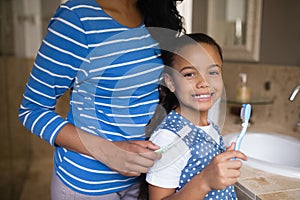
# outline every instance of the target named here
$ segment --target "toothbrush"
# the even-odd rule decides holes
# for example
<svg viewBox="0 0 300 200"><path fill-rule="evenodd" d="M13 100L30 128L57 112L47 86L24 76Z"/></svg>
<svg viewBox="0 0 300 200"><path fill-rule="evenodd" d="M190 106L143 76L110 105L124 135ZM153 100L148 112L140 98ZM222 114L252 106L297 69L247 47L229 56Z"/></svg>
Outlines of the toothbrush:
<svg viewBox="0 0 300 200"><path fill-rule="evenodd" d="M251 105L249 104L242 104L242 106L240 116L243 122L242 125L242 129L236 140L236 144L234 149L236 150L240 150L240 146L243 138L246 132L249 122L251 114Z"/></svg>
<svg viewBox="0 0 300 200"><path fill-rule="evenodd" d="M169 145L162 147L154 152L161 154L162 154L169 150L172 147L181 141L183 137L184 138L191 130L191 128L190 127L186 125L187 126L185 126L180 130L179 130L178 134L179 138L169 144Z"/></svg>

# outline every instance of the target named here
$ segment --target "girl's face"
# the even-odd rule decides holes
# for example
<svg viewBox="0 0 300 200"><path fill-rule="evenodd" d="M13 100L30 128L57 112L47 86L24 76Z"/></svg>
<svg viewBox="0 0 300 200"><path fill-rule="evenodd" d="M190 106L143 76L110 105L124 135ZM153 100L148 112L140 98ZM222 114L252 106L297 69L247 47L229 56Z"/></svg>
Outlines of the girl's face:
<svg viewBox="0 0 300 200"><path fill-rule="evenodd" d="M171 73L165 75L165 81L167 86L176 96L180 104L180 112L192 114L192 113L207 112L220 97L223 90L222 69L221 71L222 61L216 47L205 43L197 44L199 45L189 45L182 48L179 52L179 56L175 55L173 62L173 68Z"/></svg>

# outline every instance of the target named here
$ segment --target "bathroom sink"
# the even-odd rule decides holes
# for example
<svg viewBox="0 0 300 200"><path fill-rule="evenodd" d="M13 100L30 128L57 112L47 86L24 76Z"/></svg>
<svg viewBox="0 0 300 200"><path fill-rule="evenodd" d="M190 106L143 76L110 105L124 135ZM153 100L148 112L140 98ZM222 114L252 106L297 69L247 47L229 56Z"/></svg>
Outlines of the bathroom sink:
<svg viewBox="0 0 300 200"><path fill-rule="evenodd" d="M245 153L248 157L248 161L244 162L244 166L245 165L268 172L284 176L295 178L300 178L300 161L299 157L300 149L300 139L280 134L272 133L248 132L247 131L241 144L241 151ZM235 141L238 133L232 133L224 136L224 141L226 146L229 146L230 143Z"/></svg>

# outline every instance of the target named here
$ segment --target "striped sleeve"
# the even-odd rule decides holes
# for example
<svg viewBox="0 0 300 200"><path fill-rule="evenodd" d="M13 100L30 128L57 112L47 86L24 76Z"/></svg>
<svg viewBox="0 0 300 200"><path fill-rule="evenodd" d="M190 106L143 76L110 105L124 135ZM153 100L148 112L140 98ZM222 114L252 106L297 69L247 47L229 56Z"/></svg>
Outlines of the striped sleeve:
<svg viewBox="0 0 300 200"><path fill-rule="evenodd" d="M40 47L27 83L21 104L19 110L19 119L26 128L52 145L54 145L55 138L62 127L69 123L55 112L56 100L69 89L72 88L78 73L85 73L80 67L83 63L90 61L86 58L88 53L88 47L85 32L79 18L72 10L65 6L59 8L51 20L48 27L48 31Z"/></svg>

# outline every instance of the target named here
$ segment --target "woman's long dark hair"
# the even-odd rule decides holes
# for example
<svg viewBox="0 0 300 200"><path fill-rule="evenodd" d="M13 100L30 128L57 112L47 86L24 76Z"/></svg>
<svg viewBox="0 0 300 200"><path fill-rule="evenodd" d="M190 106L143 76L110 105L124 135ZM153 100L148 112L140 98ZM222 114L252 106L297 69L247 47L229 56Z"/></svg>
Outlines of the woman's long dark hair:
<svg viewBox="0 0 300 200"><path fill-rule="evenodd" d="M184 32L183 23L183 18L179 13L177 9L177 4L182 2L184 0L138 0L137 4L142 13L144 17L144 22L147 27L154 27L165 28L173 30L180 32Z"/></svg>

